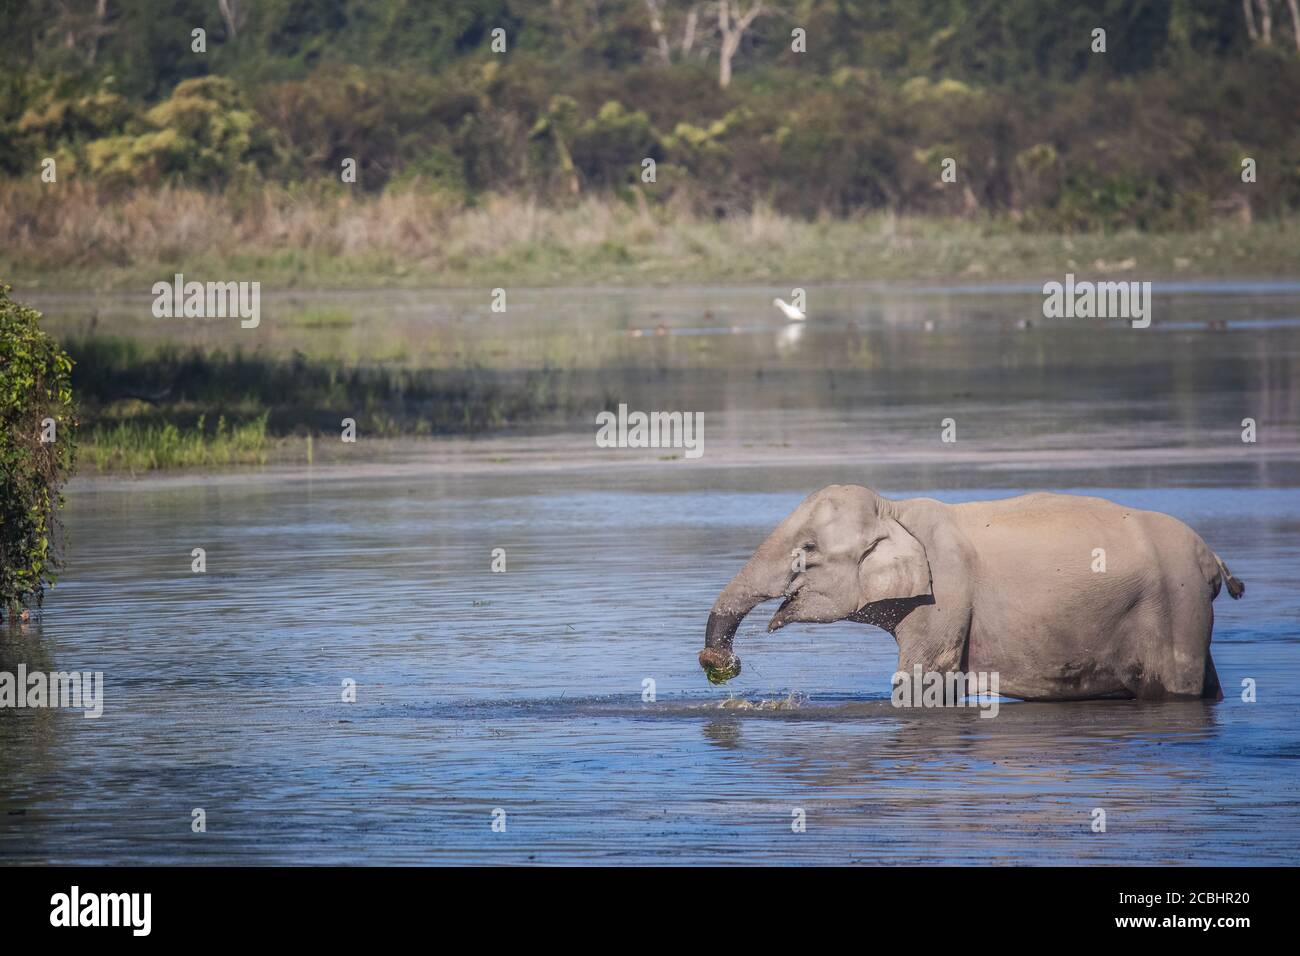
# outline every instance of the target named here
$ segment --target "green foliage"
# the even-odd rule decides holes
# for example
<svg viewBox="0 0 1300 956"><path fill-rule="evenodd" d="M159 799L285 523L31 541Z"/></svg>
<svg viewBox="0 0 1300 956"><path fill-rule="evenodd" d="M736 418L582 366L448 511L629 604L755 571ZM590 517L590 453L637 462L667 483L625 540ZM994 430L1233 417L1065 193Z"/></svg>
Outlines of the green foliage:
<svg viewBox="0 0 1300 956"><path fill-rule="evenodd" d="M610 100L603 105L594 117L587 119L575 130L572 147L575 164L589 183L599 186L620 185L638 176L643 158L658 158L661 154L658 138L645 111L629 110L616 100Z"/></svg>
<svg viewBox="0 0 1300 956"><path fill-rule="evenodd" d="M202 414L193 427L183 428L172 422L151 423L121 422L112 427L96 428L89 433L88 452L99 471L122 470L134 473L160 469L226 466L234 464L261 464L265 462L268 444L266 412L251 420L240 424L230 424L221 416L214 429L207 429Z"/></svg>
<svg viewBox="0 0 1300 956"><path fill-rule="evenodd" d="M1248 209L1252 216L1280 215L1300 207L1300 61L1281 7L1270 47L1251 41L1240 4L1203 0L779 0L745 32L728 89L717 86L717 29L707 8L671 0L658 4L666 33L655 36L645 0L438 0L270 0L226 6L240 11L232 25L205 0L106 5L104 14L58 0L0 0L10 34L0 36L6 70L0 78L0 175L29 176L40 157L55 156L61 170L117 186L176 181L216 188L268 178L339 185L342 160L357 160L359 190L378 193L394 182L469 204L506 192L560 205L593 191L628 198L643 159L656 159L659 180L638 197L722 217L764 205L805 218L883 209L905 214L996 215L1048 230L1203 225L1216 209ZM1245 154L1268 173L1268 187L1243 192L1234 171ZM957 162L957 183L940 185L937 168L947 158ZM790 50L791 25L807 29L808 54ZM208 52L190 51L190 32L207 30ZM505 55L488 50L496 27L508 34ZM1106 29L1106 53L1092 52L1092 32Z"/></svg>
<svg viewBox="0 0 1300 956"><path fill-rule="evenodd" d="M274 143L253 112L246 108L234 82L224 77L206 77L181 81L169 98L146 112L142 117L144 129L139 134L114 136L89 142L85 152L90 172L106 182L122 185L155 183L171 176L201 183L223 184L252 176L275 160Z"/></svg>
<svg viewBox="0 0 1300 956"><path fill-rule="evenodd" d="M17 132L30 136L37 145L49 148L64 140L77 142L98 137L121 128L132 114L131 106L124 97L105 86L82 95L62 84L48 86L24 113L17 124Z"/></svg>
<svg viewBox="0 0 1300 956"><path fill-rule="evenodd" d="M72 468L75 453L74 434L76 424L70 381L72 362L66 353L39 328L40 314L9 299L9 286L0 284L0 609L11 611L32 600L39 605L46 585L53 585L58 562L55 546L57 509L63 504L59 489ZM51 419L54 426L53 441L41 441Z"/></svg>
<svg viewBox="0 0 1300 956"><path fill-rule="evenodd" d="M112 31L99 42L101 48L94 65L118 78L123 94L150 102L161 100L183 80L204 75L219 61L228 59L222 41L226 38L217 3L206 0L169 0L165 3L110 3ZM58 0L30 0L26 5L46 8L43 14L48 24L57 24L73 6ZM208 53L198 54L191 49L191 34L196 27L206 30ZM49 47L58 42L58 32L51 30L44 44L38 46L38 58L50 56Z"/></svg>

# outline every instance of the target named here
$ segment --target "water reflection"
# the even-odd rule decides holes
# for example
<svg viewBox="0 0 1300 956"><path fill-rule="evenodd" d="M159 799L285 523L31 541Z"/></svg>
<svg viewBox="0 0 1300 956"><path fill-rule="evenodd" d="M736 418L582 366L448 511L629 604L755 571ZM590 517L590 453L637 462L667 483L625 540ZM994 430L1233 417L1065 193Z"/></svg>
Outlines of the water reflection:
<svg viewBox="0 0 1300 956"><path fill-rule="evenodd" d="M803 336L806 326L798 322L792 322L784 326L777 334L776 345L778 352L787 353L797 347Z"/></svg>

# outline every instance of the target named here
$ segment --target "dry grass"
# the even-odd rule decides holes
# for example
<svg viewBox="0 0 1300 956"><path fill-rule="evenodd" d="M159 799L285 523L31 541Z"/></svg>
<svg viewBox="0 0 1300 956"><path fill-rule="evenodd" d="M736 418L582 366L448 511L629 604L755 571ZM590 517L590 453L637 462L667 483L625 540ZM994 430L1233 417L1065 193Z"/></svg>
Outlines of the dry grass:
<svg viewBox="0 0 1300 956"><path fill-rule="evenodd" d="M349 195L304 195L273 187L250 195L215 193L175 187L139 191L115 198L101 195L93 188L79 183L44 189L24 184L0 184L0 223L6 224L5 253L36 265L153 262L202 256L230 258L250 249L272 249L285 246L329 256L351 255L363 251L402 251L404 256L420 260L436 254L438 236L453 210L436 197L414 193L354 202Z"/></svg>
<svg viewBox="0 0 1300 956"><path fill-rule="evenodd" d="M9 181L0 183L0 275L31 285L58 283L65 287L136 287L176 271L258 279L272 285L353 286L359 285L580 284L661 281L769 281L774 280L1011 278L1057 275L1066 270L1139 272L1145 277L1182 273L1197 275L1293 274L1300 258L1300 221L1254 224L1227 222L1194 233L1089 235L1031 234L1008 222L901 218L888 214L810 221L789 218L766 208L720 221L696 216L688 208L588 198L566 208L545 207L525 198L493 197L468 207L418 187L358 198L340 187L238 189L222 194L173 186L112 197L78 182L54 186Z"/></svg>

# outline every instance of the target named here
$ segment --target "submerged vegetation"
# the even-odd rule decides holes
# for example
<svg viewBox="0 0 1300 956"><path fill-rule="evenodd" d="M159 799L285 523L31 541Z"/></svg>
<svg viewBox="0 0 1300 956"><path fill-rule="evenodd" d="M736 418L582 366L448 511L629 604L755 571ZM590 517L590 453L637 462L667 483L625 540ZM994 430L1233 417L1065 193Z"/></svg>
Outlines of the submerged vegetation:
<svg viewBox="0 0 1300 956"><path fill-rule="evenodd" d="M261 464L265 462L267 446L266 413L241 425L230 425L221 417L213 429L205 428L205 416L201 415L192 428L182 428L170 422L154 423L120 422L114 427L99 426L91 430L86 443L88 455L98 471L123 470L134 473L159 469L194 467L211 467L235 464Z"/></svg>
<svg viewBox="0 0 1300 956"><path fill-rule="evenodd" d="M271 457L309 462L314 442L326 435L337 441L344 418L353 418L370 438L474 432L525 421L534 422L607 400L597 385L580 383L574 375L546 369L515 373L475 369L407 369L348 364L339 359L311 359L299 352L289 357L181 348L170 344L148 347L132 340L109 337L69 339L67 349L76 359L75 382L85 422L84 456L98 470L139 472L160 469L266 463Z"/></svg>

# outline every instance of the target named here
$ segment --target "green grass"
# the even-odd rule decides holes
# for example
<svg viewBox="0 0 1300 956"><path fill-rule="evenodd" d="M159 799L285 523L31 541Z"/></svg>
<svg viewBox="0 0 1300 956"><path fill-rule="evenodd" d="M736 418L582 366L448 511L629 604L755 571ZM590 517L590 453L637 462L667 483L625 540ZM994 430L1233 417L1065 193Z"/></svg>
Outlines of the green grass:
<svg viewBox="0 0 1300 956"><path fill-rule="evenodd" d="M907 217L873 213L851 218L806 220L763 209L719 220L661 210L647 214L620 203L593 199L566 209L540 209L513 200L449 215L413 240L391 225L371 221L384 210L361 204L330 220L325 209L302 216L301 235L250 238L236 242L210 238L239 233L218 200L209 198L202 210L210 225L161 244L153 236L167 221L120 240L115 256L88 253L79 233L34 249L0 239L0 274L29 288L138 290L173 274L256 277L267 288L428 288L679 283L807 282L874 279L895 281L1041 279L1071 270L1092 275L1119 273L1147 278L1288 275L1300 264L1300 216L1251 223L1226 218L1188 231L1106 231L1071 233L1030 230L1007 218ZM303 326L328 331L344 323L337 311L325 309L298 319ZM353 222L373 240L361 248L322 237L331 230L345 232Z"/></svg>
<svg viewBox="0 0 1300 956"><path fill-rule="evenodd" d="M204 415L191 427L182 427L170 422L154 423L122 422L114 426L94 428L83 441L82 452L86 459L93 462L97 471L126 471L134 473L164 469L210 467L264 463L269 441L267 433L267 413L243 424L229 424L222 416L213 429L206 428Z"/></svg>

